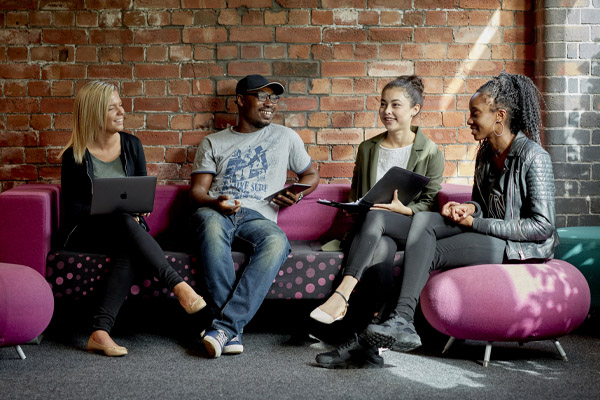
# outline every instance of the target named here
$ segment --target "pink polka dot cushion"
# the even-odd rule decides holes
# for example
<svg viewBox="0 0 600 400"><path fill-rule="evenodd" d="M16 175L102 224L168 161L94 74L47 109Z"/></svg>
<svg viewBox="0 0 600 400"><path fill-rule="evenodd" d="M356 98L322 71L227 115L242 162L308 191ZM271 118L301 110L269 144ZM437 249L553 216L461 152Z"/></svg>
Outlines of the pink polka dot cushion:
<svg viewBox="0 0 600 400"><path fill-rule="evenodd" d="M444 334L460 339L467 339L489 341L517 341L522 342L559 337L568 333L579 326L586 319L590 306L590 292L588 284L582 274L569 263L559 260L551 260L542 264L489 264L464 267L440 272L434 270L421 294L421 306L424 316L433 327Z"/></svg>

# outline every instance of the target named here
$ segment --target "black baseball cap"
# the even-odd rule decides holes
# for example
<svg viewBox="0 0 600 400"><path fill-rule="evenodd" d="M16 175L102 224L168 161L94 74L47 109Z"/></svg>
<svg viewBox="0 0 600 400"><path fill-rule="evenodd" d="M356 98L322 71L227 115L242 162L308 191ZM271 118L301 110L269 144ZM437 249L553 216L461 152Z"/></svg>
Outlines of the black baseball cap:
<svg viewBox="0 0 600 400"><path fill-rule="evenodd" d="M271 82L261 75L253 74L255 75L249 75L245 77L238 81L236 88L236 94L245 94L248 92L264 88L269 87L273 90L274 94L279 95L284 92L284 86L277 82Z"/></svg>

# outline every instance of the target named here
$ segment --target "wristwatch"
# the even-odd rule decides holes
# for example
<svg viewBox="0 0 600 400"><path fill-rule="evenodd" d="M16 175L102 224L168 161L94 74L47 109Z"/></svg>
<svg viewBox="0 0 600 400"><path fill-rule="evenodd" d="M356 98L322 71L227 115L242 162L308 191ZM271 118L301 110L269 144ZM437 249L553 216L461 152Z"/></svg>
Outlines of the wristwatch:
<svg viewBox="0 0 600 400"><path fill-rule="evenodd" d="M303 198L304 194L303 196L303 192L300 192L296 201L296 203L300 202Z"/></svg>

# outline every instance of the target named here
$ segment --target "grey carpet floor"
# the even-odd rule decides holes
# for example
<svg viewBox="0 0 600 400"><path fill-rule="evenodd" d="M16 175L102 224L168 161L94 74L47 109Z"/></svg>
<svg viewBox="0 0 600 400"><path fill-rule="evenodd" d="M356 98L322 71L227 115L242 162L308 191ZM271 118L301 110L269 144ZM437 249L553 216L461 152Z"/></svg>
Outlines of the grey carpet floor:
<svg viewBox="0 0 600 400"><path fill-rule="evenodd" d="M171 328L153 329L133 323L113 334L116 341L129 349L130 354L121 358L111 358L84 352L88 333L77 324L67 330L61 320L61 328L53 327L47 331L40 345L22 346L28 358L20 361L14 348L0 348L0 399L295 399L321 398L342 399L415 399L438 398L481 399L600 399L600 333L592 321L560 340L569 358L568 363L561 359L550 341L531 342L521 346L515 343L502 343L494 345L491 365L486 369L477 361L483 359L484 343L469 341L455 344L446 355L439 354L444 344L438 340L424 340L424 346L411 353L384 352L385 367L380 369L329 370L317 367L314 361L316 354L334 348L324 342L308 340L289 342L294 332L255 325L244 336L245 353L208 360L197 334L197 325L174 323Z"/></svg>

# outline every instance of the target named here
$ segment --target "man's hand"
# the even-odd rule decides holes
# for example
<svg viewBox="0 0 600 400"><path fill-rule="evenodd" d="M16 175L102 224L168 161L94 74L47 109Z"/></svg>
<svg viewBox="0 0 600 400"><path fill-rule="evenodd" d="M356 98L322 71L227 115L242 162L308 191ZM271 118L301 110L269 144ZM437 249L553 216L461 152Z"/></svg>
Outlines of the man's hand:
<svg viewBox="0 0 600 400"><path fill-rule="evenodd" d="M297 203L301 200L302 196L302 192L295 194L289 191L287 191L283 194L281 194L274 198L273 198L272 202L276 204L281 207L288 207L293 205Z"/></svg>
<svg viewBox="0 0 600 400"><path fill-rule="evenodd" d="M241 209L242 203L238 200L230 200L230 196L226 195L220 195L216 200L216 209L220 212L225 215L232 215L236 213Z"/></svg>

